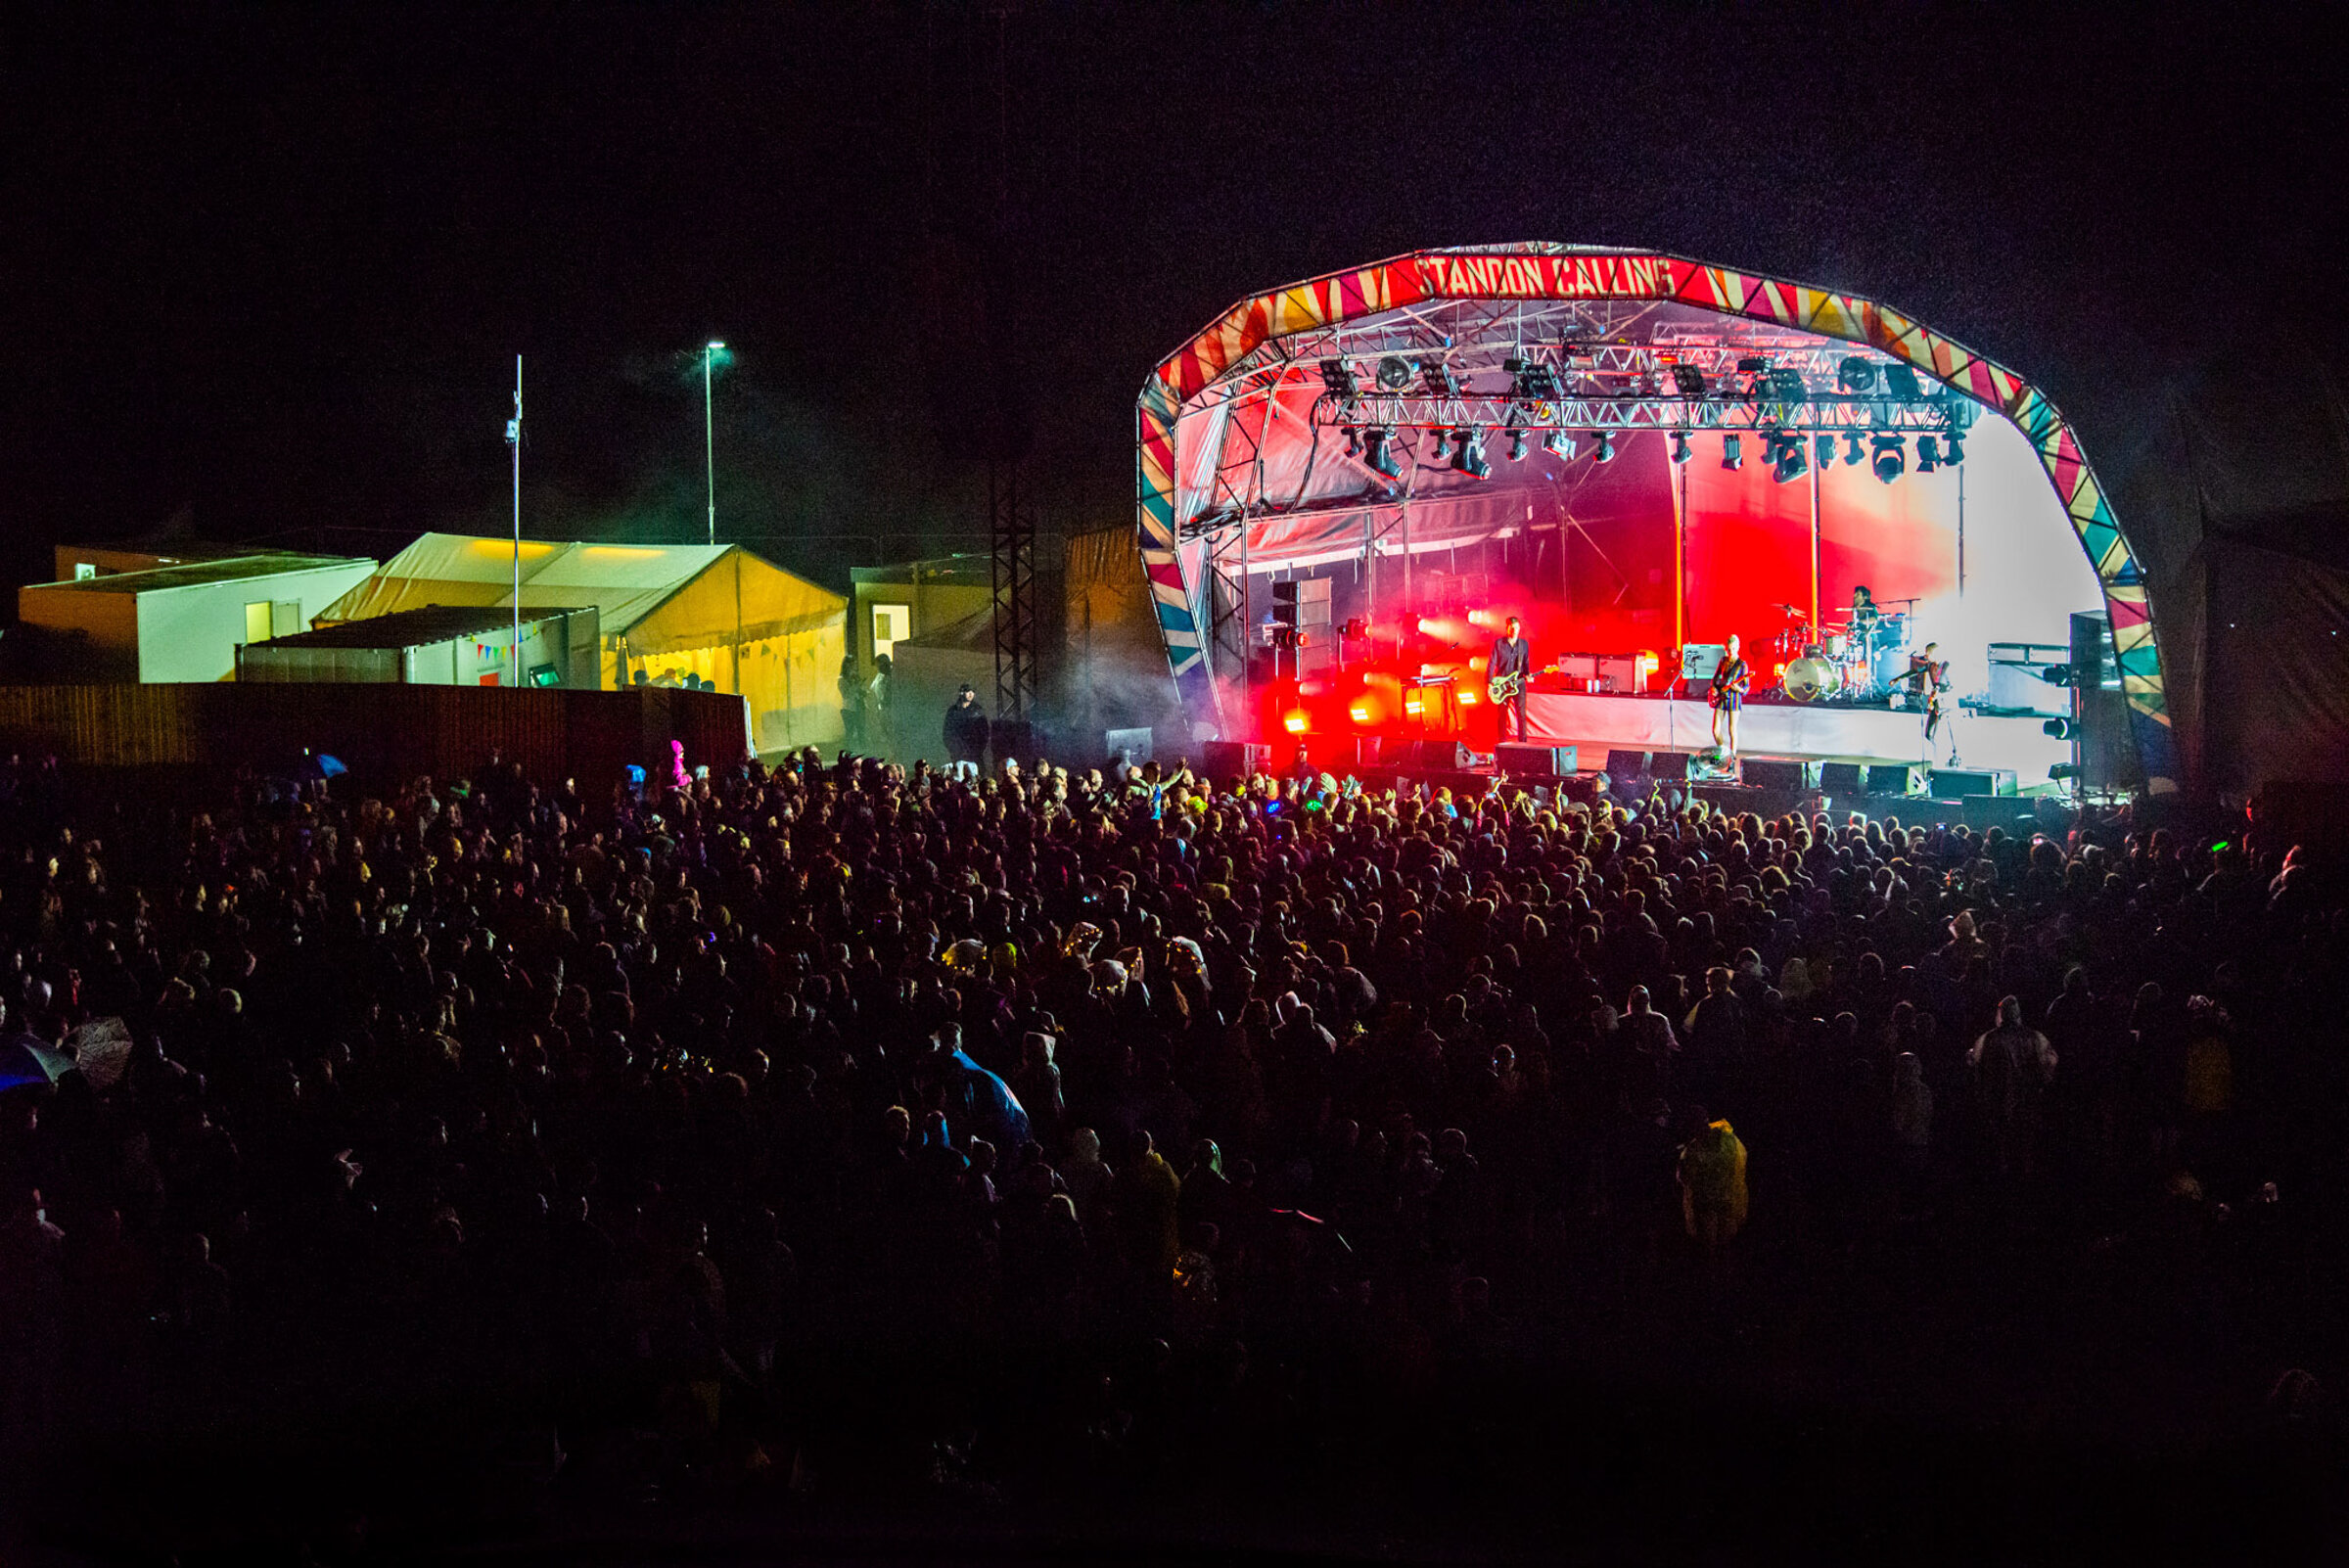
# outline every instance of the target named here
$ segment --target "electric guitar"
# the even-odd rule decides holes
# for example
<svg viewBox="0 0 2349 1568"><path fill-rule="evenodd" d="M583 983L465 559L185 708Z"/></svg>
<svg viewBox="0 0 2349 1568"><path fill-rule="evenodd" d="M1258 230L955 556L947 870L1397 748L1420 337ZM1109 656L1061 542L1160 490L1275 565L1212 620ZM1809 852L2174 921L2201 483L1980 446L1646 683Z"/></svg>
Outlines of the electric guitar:
<svg viewBox="0 0 2349 1568"><path fill-rule="evenodd" d="M1488 693L1490 702L1497 706L1503 705L1514 700L1523 691L1525 678L1523 671L1491 677L1488 683Z"/></svg>

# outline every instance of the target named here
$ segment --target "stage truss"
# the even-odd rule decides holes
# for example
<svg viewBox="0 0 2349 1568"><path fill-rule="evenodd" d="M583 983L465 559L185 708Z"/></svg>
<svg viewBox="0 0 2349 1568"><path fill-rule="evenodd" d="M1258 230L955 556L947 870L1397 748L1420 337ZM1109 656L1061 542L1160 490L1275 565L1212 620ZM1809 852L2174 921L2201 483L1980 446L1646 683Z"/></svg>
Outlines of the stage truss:
<svg viewBox="0 0 2349 1568"><path fill-rule="evenodd" d="M1379 548L1377 515L1412 501L1419 475L1448 467L1404 434L1477 430L1492 436L1668 431L1804 439L1962 435L1982 407L2005 415L2031 442L2096 575L2110 617L2136 739L2148 778L2174 778L2176 766L2155 627L2142 574L2070 428L2044 395L2019 377L1894 310L1865 300L1660 254L1535 245L1424 252L1245 300L1156 368L1136 405L1139 543L1178 696L1199 733L1235 728L1241 715L1223 713L1215 669L1240 650L1250 629L1246 552L1249 522L1299 515L1362 513L1364 554ZM1308 446L1305 474L1286 502L1267 482L1267 445L1282 424L1299 424ZM1384 474L1346 449L1368 429L1394 432L1397 474ZM1316 467L1342 465L1360 482L1354 493L1308 499ZM1537 366L1554 380L1554 395L1530 395L1525 371ZM1405 385L1377 375L1388 359L1408 367ZM1848 385L1848 363L1872 370L1869 388ZM1323 371L1325 360L1352 370L1352 389Z"/></svg>

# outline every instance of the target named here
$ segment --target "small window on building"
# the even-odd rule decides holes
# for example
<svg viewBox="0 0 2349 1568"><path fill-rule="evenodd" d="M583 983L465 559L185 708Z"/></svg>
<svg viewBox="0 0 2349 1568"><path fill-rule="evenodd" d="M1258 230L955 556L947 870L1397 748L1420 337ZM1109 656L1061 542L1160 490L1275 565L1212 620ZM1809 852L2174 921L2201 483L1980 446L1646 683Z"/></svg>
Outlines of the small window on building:
<svg viewBox="0 0 2349 1568"><path fill-rule="evenodd" d="M245 609L245 641L249 643L268 641L272 635L273 606L270 601L247 602Z"/></svg>
<svg viewBox="0 0 2349 1568"><path fill-rule="evenodd" d="M911 636L910 606L898 604L876 604L871 607L872 628L872 652L875 657L891 654L895 643Z"/></svg>

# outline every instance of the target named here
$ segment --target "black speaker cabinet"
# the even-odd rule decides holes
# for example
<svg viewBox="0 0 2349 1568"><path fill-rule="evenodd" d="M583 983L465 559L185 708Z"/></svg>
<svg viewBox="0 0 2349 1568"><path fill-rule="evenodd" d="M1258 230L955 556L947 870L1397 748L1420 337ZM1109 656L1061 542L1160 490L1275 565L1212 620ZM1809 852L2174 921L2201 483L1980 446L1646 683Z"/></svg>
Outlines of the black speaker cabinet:
<svg viewBox="0 0 2349 1568"><path fill-rule="evenodd" d="M1819 765L1819 788L1830 796L1854 796L1864 792L1864 770L1861 763L1830 761Z"/></svg>
<svg viewBox="0 0 2349 1568"><path fill-rule="evenodd" d="M1577 771L1577 748L1572 746L1546 746L1517 743L1502 743L1497 749L1497 763L1499 770L1517 778L1537 777L1555 778L1570 776Z"/></svg>
<svg viewBox="0 0 2349 1568"><path fill-rule="evenodd" d="M1647 777L1649 766L1649 756L1646 752L1609 749L1605 770L1612 777Z"/></svg>
<svg viewBox="0 0 2349 1568"><path fill-rule="evenodd" d="M1930 774L1931 792L1935 797L1944 799L1981 797L2012 796L2016 794L2015 773L2005 769L1964 769L1934 768Z"/></svg>
<svg viewBox="0 0 2349 1568"><path fill-rule="evenodd" d="M1655 752L1650 755L1650 775L1659 780L1684 780L1688 775L1691 754L1683 752Z"/></svg>
<svg viewBox="0 0 2349 1568"><path fill-rule="evenodd" d="M1920 763L1870 764L1865 771L1865 793L1872 796L1911 796L1922 793L1925 785L1925 765Z"/></svg>
<svg viewBox="0 0 2349 1568"><path fill-rule="evenodd" d="M1256 772L1268 771L1270 766L1270 748L1264 744L1219 740L1206 742L1202 749L1202 768L1208 778L1218 783Z"/></svg>
<svg viewBox="0 0 2349 1568"><path fill-rule="evenodd" d="M1773 791L1799 792L1818 788L1818 763L1801 760L1749 758L1742 761L1742 778L1746 785Z"/></svg>
<svg viewBox="0 0 2349 1568"><path fill-rule="evenodd" d="M1378 758L1383 764L1420 771L1462 771L1470 765L1470 755L1467 747L1455 740L1442 739L1389 739L1381 742Z"/></svg>

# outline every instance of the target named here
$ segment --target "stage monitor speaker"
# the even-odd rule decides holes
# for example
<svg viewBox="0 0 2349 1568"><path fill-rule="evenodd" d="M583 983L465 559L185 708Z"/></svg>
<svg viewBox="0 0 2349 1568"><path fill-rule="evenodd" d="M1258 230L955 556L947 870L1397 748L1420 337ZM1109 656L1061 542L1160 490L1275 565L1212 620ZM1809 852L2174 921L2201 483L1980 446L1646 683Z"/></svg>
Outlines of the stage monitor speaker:
<svg viewBox="0 0 2349 1568"><path fill-rule="evenodd" d="M1342 773L1358 769L1378 760L1381 745L1373 736L1315 736L1307 742L1308 759L1315 768L1327 772Z"/></svg>
<svg viewBox="0 0 2349 1568"><path fill-rule="evenodd" d="M1572 746L1547 746L1517 743L1500 743L1497 751L1497 764L1499 770L1517 778L1537 777L1560 779L1577 773L1577 748Z"/></svg>
<svg viewBox="0 0 2349 1568"><path fill-rule="evenodd" d="M1934 768L1929 776L1932 796L1944 799L1982 798L2016 795L2016 778L2011 769Z"/></svg>
<svg viewBox="0 0 2349 1568"><path fill-rule="evenodd" d="M1865 773L1865 793L1871 796L1911 796L1921 794L1925 786L1925 765L1921 763L1869 764Z"/></svg>
<svg viewBox="0 0 2349 1568"><path fill-rule="evenodd" d="M1864 770L1861 763L1830 761L1819 765L1819 788L1830 796L1856 796L1864 792Z"/></svg>
<svg viewBox="0 0 2349 1568"><path fill-rule="evenodd" d="M1684 780L1688 776L1692 754L1681 752L1657 752L1650 755L1649 770L1652 777L1659 780Z"/></svg>
<svg viewBox="0 0 2349 1568"><path fill-rule="evenodd" d="M1466 746L1453 740L1404 739L1387 739L1380 744L1379 761L1384 764L1418 771L1464 771L1470 764L1470 753Z"/></svg>
<svg viewBox="0 0 2349 1568"><path fill-rule="evenodd" d="M1746 785L1773 791L1797 792L1817 789L1819 763L1804 760L1748 758L1742 763L1743 781Z"/></svg>
<svg viewBox="0 0 2349 1568"><path fill-rule="evenodd" d="M1155 753L1153 731L1149 726L1132 728L1111 729L1105 732L1104 755L1110 762L1131 766L1153 760Z"/></svg>
<svg viewBox="0 0 2349 1568"><path fill-rule="evenodd" d="M1646 777L1649 770L1649 754L1645 752L1609 749L1604 770L1612 777Z"/></svg>
<svg viewBox="0 0 2349 1568"><path fill-rule="evenodd" d="M1201 754L1203 770L1208 778L1218 784L1255 772L1268 771L1270 766L1270 747L1265 744L1217 740L1204 743Z"/></svg>

